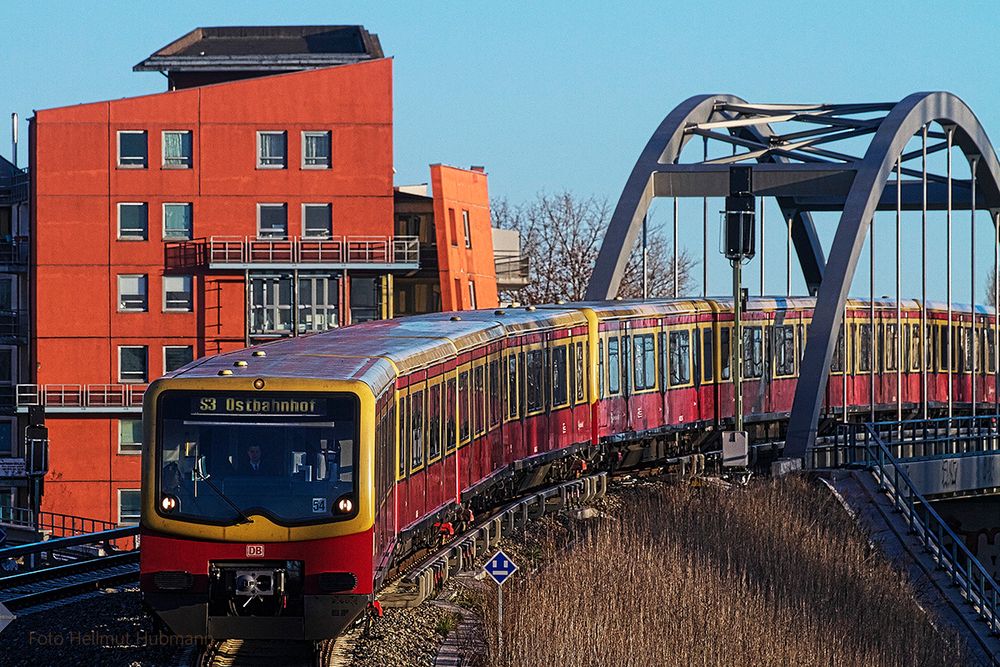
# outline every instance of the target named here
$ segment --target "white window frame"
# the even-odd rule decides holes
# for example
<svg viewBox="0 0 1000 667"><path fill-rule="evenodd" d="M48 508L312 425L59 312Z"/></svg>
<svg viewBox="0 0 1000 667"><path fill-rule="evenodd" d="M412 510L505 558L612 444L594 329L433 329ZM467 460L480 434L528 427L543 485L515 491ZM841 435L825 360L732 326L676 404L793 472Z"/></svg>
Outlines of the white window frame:
<svg viewBox="0 0 1000 667"><path fill-rule="evenodd" d="M474 280L468 280L469 291L470 301L470 306L473 310L477 309L477 301L476 286Z"/></svg>
<svg viewBox="0 0 1000 667"><path fill-rule="evenodd" d="M303 130L300 135L301 145L301 168L304 170L320 170L332 168L332 131L326 130ZM307 135L325 135L328 140L328 144L329 152L326 164L306 164L306 139Z"/></svg>
<svg viewBox="0 0 1000 667"><path fill-rule="evenodd" d="M148 240L149 236L149 209L148 202L128 201L124 201L116 203L117 221L117 240L128 242L139 242ZM146 213L146 220L145 229L142 237L130 236L122 236L122 206L144 206Z"/></svg>
<svg viewBox="0 0 1000 667"><path fill-rule="evenodd" d="M194 345L165 345L162 349L163 363L162 367L164 373L171 372L167 368L167 351L170 349L187 349L191 351L192 362L194 359Z"/></svg>
<svg viewBox="0 0 1000 667"><path fill-rule="evenodd" d="M134 419L122 418L117 420L118 422L118 454L134 456L135 455L141 455L142 449L142 442L136 443L129 443L130 446L139 445L137 449L123 449L123 436L122 424L125 422L134 422L138 421L140 424L140 433L141 431L141 419Z"/></svg>
<svg viewBox="0 0 1000 667"><path fill-rule="evenodd" d="M465 246L468 250L472 248L471 230L471 220L470 213L467 209L462 209L463 232L465 236Z"/></svg>
<svg viewBox="0 0 1000 667"><path fill-rule="evenodd" d="M193 134L192 130L184 129L172 129L161 131L161 168L166 169L177 169L181 170L193 168ZM191 154L187 156L188 161L187 165L169 164L166 161L165 149L166 143L165 138L167 134L188 134L191 138Z"/></svg>
<svg viewBox="0 0 1000 667"><path fill-rule="evenodd" d="M118 351L118 382L121 384L143 384L148 383L149 377L149 359L148 346L142 345L119 345L117 349ZM133 349L140 348L145 351L145 371L143 379L135 379L129 378L127 379L123 377L122 351L125 349Z"/></svg>
<svg viewBox="0 0 1000 667"><path fill-rule="evenodd" d="M194 289L193 276L189 274L181 275L164 275L162 282L162 312L167 313L188 313L193 311L194 299L193 300ZM173 278L187 279L188 295L188 306L183 308L173 307L168 307L167 290L167 282Z"/></svg>
<svg viewBox="0 0 1000 667"><path fill-rule="evenodd" d="M128 524L123 521L122 512L122 493L129 492L140 493L140 489L117 489L117 507L118 525L134 525L139 523L140 517L137 515L134 520L134 523L130 520ZM140 496L140 516L141 514L141 494Z"/></svg>
<svg viewBox="0 0 1000 667"><path fill-rule="evenodd" d="M289 237L288 206L287 202L258 202L256 206L256 215L257 221L256 223L257 239L264 240L287 240ZM274 207L279 206L284 208L285 216L285 231L284 235L280 237L276 236L261 236L261 215L262 207Z"/></svg>
<svg viewBox="0 0 1000 667"><path fill-rule="evenodd" d="M117 274L117 294L118 312L133 313L144 312L148 312L149 306L149 282L147 274ZM141 308L134 308L125 306L122 299L122 278L141 278L145 280L145 305Z"/></svg>
<svg viewBox="0 0 1000 667"><path fill-rule="evenodd" d="M116 133L116 161L118 169L147 169L149 161L149 136L147 130L118 130ZM146 156L143 164L122 164L121 145L121 136L125 134L141 134L146 136Z"/></svg>
<svg viewBox="0 0 1000 667"><path fill-rule="evenodd" d="M329 239L333 238L333 210L332 203L326 202L310 202L301 204L301 237L304 239ZM323 236L319 236L308 234L306 226L306 210L310 207L324 207L330 212L329 221L330 225L327 235Z"/></svg>
<svg viewBox="0 0 1000 667"><path fill-rule="evenodd" d="M287 169L289 148L288 141L288 133L284 130L258 130L256 133L256 168L265 170L282 169ZM263 135L279 134L283 136L285 145L283 158L281 164L262 164L262 144L261 139Z"/></svg>
<svg viewBox="0 0 1000 667"><path fill-rule="evenodd" d="M191 240L193 237L193 202L163 202L161 206L162 240L168 242L172 241ZM186 206L190 213L190 227L188 231L188 235L184 237L176 236L168 236L166 226L166 210L168 206Z"/></svg>

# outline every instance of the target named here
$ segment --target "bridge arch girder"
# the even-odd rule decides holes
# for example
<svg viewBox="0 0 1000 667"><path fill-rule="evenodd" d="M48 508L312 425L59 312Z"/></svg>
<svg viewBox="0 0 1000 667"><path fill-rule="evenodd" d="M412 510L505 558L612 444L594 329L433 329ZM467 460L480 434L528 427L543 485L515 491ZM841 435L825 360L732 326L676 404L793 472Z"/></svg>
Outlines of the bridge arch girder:
<svg viewBox="0 0 1000 667"><path fill-rule="evenodd" d="M696 95L681 103L666 116L651 136L636 162L615 208L602 244L586 294L588 300L612 299L617 293L632 249L641 230L642 222L654 197L653 176L660 168L676 161L692 135L685 131L687 127L721 117L716 108L721 104L746 105L745 100L731 94ZM825 263L822 250L811 214L797 210L786 200L777 198L785 219L791 219L793 240L810 292L815 292L822 280ZM772 135L771 126L764 124L759 126L740 126L729 129L731 136L743 136L765 144ZM758 159L759 162L786 162L784 157L769 154Z"/></svg>
<svg viewBox="0 0 1000 667"><path fill-rule="evenodd" d="M814 443L827 380L846 301L870 224L894 166L910 139L931 122L951 129L953 145L961 149L967 158L979 157L975 178L990 209L1000 208L1000 164L985 131L970 108L957 96L944 92L924 92L910 95L896 104L880 124L862 160L857 165L855 177L846 197L818 295L797 384L786 440L785 456L802 458Z"/></svg>

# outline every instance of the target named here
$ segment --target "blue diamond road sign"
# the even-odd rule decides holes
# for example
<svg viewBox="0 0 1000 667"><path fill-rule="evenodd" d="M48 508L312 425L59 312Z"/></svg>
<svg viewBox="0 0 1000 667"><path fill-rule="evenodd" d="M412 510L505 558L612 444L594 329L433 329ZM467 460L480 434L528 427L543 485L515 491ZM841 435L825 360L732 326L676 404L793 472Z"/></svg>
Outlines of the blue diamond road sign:
<svg viewBox="0 0 1000 667"><path fill-rule="evenodd" d="M484 570L498 585L502 585L518 568L508 556L500 549L484 566Z"/></svg>

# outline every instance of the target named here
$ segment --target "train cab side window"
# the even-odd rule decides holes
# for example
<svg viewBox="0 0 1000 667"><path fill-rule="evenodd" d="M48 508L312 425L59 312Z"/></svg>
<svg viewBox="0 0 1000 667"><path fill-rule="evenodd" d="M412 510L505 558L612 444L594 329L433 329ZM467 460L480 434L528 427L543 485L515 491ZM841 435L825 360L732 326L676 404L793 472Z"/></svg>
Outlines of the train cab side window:
<svg viewBox="0 0 1000 667"><path fill-rule="evenodd" d="M460 443L464 444L468 442L470 438L470 419L469 421L470 393L469 372L465 371L459 374L458 383L459 426Z"/></svg>
<svg viewBox="0 0 1000 667"><path fill-rule="evenodd" d="M507 363L508 373L507 371L508 389L508 416L512 419L517 418L518 414L519 399L518 382L518 372L517 356L513 353L508 356Z"/></svg>
<svg viewBox="0 0 1000 667"><path fill-rule="evenodd" d="M433 461L441 456L441 384L437 384L430 387L428 391L428 462Z"/></svg>
<svg viewBox="0 0 1000 667"><path fill-rule="evenodd" d="M474 379L474 400L475 434L480 436L485 430L486 425L485 414L485 366L479 366L474 369L473 377Z"/></svg>
<svg viewBox="0 0 1000 667"><path fill-rule="evenodd" d="M500 373L502 366L498 360L494 359L489 362L489 419L490 427L493 428L499 424L501 420L502 393L503 385Z"/></svg>
<svg viewBox="0 0 1000 667"><path fill-rule="evenodd" d="M408 419L406 407L407 396L403 395L399 397L398 420L398 439L397 443L398 477L402 478L406 476L407 468L407 457L406 446L408 442Z"/></svg>
<svg viewBox="0 0 1000 667"><path fill-rule="evenodd" d="M691 381L690 367L690 339L688 331L674 331L669 333L670 349L670 387L685 385Z"/></svg>
<svg viewBox="0 0 1000 667"><path fill-rule="evenodd" d="M710 327L703 330L702 338L703 340L703 382L710 383L714 381L715 358L714 355L714 332Z"/></svg>
<svg viewBox="0 0 1000 667"><path fill-rule="evenodd" d="M872 338L872 324L861 324L859 327L858 369L862 372L872 372L873 353Z"/></svg>
<svg viewBox="0 0 1000 667"><path fill-rule="evenodd" d="M527 352L526 367L526 392L527 412L530 413L544 410L544 356L542 350L531 350Z"/></svg>
<svg viewBox="0 0 1000 667"><path fill-rule="evenodd" d="M413 393L410 398L411 429L410 468L411 472L421 467L424 459L425 433L425 417L424 392L420 390Z"/></svg>
<svg viewBox="0 0 1000 667"><path fill-rule="evenodd" d="M446 395L444 403L445 417L445 453L454 452L456 445L456 379L452 377L447 380L446 387Z"/></svg>
<svg viewBox="0 0 1000 667"><path fill-rule="evenodd" d="M843 372L844 367L844 324L842 323L839 330L837 340L831 361L831 372Z"/></svg>
<svg viewBox="0 0 1000 667"><path fill-rule="evenodd" d="M795 374L795 365L796 359L795 354L794 327L790 325L781 325L773 328L774 342L774 367L776 376L791 376Z"/></svg>
<svg viewBox="0 0 1000 667"><path fill-rule="evenodd" d="M732 353L730 341L732 328L727 327L720 329L720 378L725 381L729 380L731 376L731 367Z"/></svg>
<svg viewBox="0 0 1000 667"><path fill-rule="evenodd" d="M621 368L619 356L619 340L616 335L608 340L608 391L609 395L617 395L620 390L620 368Z"/></svg>
<svg viewBox="0 0 1000 667"><path fill-rule="evenodd" d="M763 337L763 327L759 326L752 326L743 329L743 354L744 376L749 379L762 377L764 370Z"/></svg>
<svg viewBox="0 0 1000 667"><path fill-rule="evenodd" d="M585 377L586 376L585 369L585 349L582 341L575 343L575 378L576 402L579 403L586 401Z"/></svg>
<svg viewBox="0 0 1000 667"><path fill-rule="evenodd" d="M563 345L559 345L551 348L552 362L552 407L559 407L564 406L568 401L568 382L567 373L568 369L567 354L567 346Z"/></svg>

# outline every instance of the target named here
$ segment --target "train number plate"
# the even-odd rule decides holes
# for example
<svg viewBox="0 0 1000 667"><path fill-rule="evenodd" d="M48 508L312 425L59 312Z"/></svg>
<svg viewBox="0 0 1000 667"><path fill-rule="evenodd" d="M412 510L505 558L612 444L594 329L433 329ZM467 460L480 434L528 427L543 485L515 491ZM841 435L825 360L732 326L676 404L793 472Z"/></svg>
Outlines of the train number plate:
<svg viewBox="0 0 1000 667"><path fill-rule="evenodd" d="M265 554L264 548L264 544L247 544L246 547L246 558L263 558Z"/></svg>

